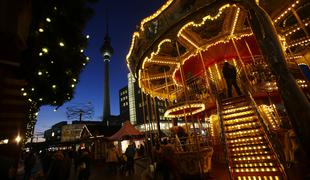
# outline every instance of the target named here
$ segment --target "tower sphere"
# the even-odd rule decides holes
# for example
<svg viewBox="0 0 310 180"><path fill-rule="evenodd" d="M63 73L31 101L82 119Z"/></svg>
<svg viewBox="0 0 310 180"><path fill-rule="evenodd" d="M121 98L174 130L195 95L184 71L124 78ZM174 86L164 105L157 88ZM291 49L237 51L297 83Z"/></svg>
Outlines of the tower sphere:
<svg viewBox="0 0 310 180"><path fill-rule="evenodd" d="M105 60L110 61L110 59L113 54L113 49L111 45L111 41L109 36L107 35L109 34L107 34L104 39L104 43L100 50L102 54L104 62Z"/></svg>

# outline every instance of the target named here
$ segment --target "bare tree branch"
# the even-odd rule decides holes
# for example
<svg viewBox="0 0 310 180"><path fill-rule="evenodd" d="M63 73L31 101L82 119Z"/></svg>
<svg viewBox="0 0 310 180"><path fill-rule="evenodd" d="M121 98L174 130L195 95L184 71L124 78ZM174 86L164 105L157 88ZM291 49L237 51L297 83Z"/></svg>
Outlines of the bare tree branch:
<svg viewBox="0 0 310 180"><path fill-rule="evenodd" d="M91 102L87 102L89 103L78 103L78 104L65 108L67 109L66 113L67 117L67 119L72 120L80 120L78 121L87 120L93 119L92 118L94 114L94 108Z"/></svg>

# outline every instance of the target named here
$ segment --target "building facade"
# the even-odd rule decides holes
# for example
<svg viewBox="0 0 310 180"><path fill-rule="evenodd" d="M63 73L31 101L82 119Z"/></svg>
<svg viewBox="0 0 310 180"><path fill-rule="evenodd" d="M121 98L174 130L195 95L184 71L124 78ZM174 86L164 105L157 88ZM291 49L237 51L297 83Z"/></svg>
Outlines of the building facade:
<svg viewBox="0 0 310 180"><path fill-rule="evenodd" d="M120 117L126 120L129 120L130 115L129 114L129 101L128 90L128 86L127 86L123 87L123 88L119 90L119 103L120 113Z"/></svg>
<svg viewBox="0 0 310 180"><path fill-rule="evenodd" d="M44 133L44 137L47 143L48 142L59 142L61 141L62 131L62 127L66 125L67 125L67 121L64 121L60 122L56 124L54 124L51 128L51 129L46 130Z"/></svg>
<svg viewBox="0 0 310 180"><path fill-rule="evenodd" d="M147 123L169 120L163 116L166 110L166 102L157 98L153 98L146 94L142 92L138 85L133 76L129 72L128 77L128 86L122 88L119 92L120 112L120 116L126 119L130 120L131 124L138 125L149 124Z"/></svg>

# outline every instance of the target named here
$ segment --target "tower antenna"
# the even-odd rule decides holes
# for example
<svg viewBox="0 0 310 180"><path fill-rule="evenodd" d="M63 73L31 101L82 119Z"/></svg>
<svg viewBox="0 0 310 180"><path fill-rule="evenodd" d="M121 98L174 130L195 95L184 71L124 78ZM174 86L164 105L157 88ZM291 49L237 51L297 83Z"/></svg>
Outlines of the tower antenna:
<svg viewBox="0 0 310 180"><path fill-rule="evenodd" d="M106 7L106 16L105 14L106 18L106 36L110 35L109 34L109 19L108 14L108 10Z"/></svg>

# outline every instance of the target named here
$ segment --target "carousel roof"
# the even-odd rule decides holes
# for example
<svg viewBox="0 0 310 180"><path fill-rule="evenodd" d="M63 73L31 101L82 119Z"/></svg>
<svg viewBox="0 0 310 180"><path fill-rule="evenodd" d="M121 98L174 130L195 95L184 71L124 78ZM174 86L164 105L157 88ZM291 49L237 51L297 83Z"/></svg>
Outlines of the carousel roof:
<svg viewBox="0 0 310 180"><path fill-rule="evenodd" d="M186 1L168 0L161 8L152 15L141 21L139 30L133 34L131 46L127 55L127 64L130 70L139 81L139 86L146 92L154 96L163 98L174 99L177 88L176 84L180 81L180 74L179 69L181 65L184 69L184 74L193 76L202 72L203 68L225 60L236 59L242 59L243 63L261 56L260 50L249 26L249 19L245 10L227 0L192 0ZM310 3L305 0L289 1L273 0L275 1L261 0L259 2L261 7L266 10L272 19L285 49L288 49L296 55L290 58L298 58L297 54L307 55L310 40L308 35L310 22L309 13ZM292 10L293 8L299 16L297 20ZM231 41L234 40L236 47ZM238 56L236 48L239 52Z"/></svg>

